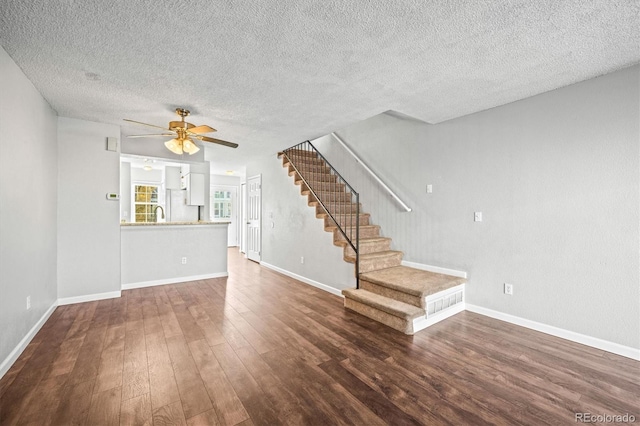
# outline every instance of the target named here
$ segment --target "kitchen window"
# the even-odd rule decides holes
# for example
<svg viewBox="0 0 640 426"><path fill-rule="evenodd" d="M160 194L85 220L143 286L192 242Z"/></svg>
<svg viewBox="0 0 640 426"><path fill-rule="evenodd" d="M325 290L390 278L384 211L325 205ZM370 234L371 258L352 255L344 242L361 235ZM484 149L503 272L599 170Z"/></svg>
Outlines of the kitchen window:
<svg viewBox="0 0 640 426"><path fill-rule="evenodd" d="M158 191L159 187L154 185L134 185L134 202L135 222L156 222L156 214L155 210L158 205Z"/></svg>

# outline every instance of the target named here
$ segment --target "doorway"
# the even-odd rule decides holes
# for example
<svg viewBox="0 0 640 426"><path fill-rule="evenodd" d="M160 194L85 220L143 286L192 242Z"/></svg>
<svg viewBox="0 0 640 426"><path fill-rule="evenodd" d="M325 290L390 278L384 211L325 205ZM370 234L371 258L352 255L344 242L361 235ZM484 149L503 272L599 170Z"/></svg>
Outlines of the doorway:
<svg viewBox="0 0 640 426"><path fill-rule="evenodd" d="M210 193L210 205L211 221L216 222L230 222L228 228L228 247L233 247L238 246L239 241L238 232L239 227L238 224L239 220L238 213L239 212L237 194L238 189L236 186L216 185L212 185Z"/></svg>
<svg viewBox="0 0 640 426"><path fill-rule="evenodd" d="M248 178L247 183L248 188L247 193L247 255L248 259L258 262L261 260L261 175Z"/></svg>

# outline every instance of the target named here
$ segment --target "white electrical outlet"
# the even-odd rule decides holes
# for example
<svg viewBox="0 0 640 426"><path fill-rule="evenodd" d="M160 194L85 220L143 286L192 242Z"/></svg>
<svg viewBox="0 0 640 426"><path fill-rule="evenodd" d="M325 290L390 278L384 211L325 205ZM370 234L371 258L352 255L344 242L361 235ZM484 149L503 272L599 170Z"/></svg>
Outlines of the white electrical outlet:
<svg viewBox="0 0 640 426"><path fill-rule="evenodd" d="M513 285L508 283L505 283L504 286L504 293L507 295L513 295Z"/></svg>
<svg viewBox="0 0 640 426"><path fill-rule="evenodd" d="M432 193L433 191L433 189L432 184L427 184L426 188L426 192L428 193Z"/></svg>
<svg viewBox="0 0 640 426"><path fill-rule="evenodd" d="M482 222L482 212L474 212L474 221L477 222Z"/></svg>
<svg viewBox="0 0 640 426"><path fill-rule="evenodd" d="M182 257L181 262L182 264L186 264L187 262L187 257Z"/></svg>
<svg viewBox="0 0 640 426"><path fill-rule="evenodd" d="M304 264L304 258L303 255L300 259L301 264Z"/></svg>
<svg viewBox="0 0 640 426"><path fill-rule="evenodd" d="M26 308L27 310L31 309L31 297L29 296L27 296L26 301Z"/></svg>

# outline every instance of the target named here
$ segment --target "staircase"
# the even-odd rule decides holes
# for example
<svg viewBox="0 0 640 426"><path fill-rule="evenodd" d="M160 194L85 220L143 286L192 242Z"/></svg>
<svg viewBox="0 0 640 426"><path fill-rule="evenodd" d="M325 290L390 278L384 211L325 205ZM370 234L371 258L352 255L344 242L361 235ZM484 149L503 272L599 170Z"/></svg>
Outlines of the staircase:
<svg viewBox="0 0 640 426"><path fill-rule="evenodd" d="M380 226L373 224L369 213L362 212L359 196L308 140L278 154L289 174L300 187L301 194L307 197L309 206L314 207L316 216L324 221L324 230L333 233L334 245L342 247L344 261L355 264L357 288L343 290L345 308L357 312L406 334L412 334L463 310L465 279L408 267L402 265L403 252L391 249L391 238L381 236Z"/></svg>

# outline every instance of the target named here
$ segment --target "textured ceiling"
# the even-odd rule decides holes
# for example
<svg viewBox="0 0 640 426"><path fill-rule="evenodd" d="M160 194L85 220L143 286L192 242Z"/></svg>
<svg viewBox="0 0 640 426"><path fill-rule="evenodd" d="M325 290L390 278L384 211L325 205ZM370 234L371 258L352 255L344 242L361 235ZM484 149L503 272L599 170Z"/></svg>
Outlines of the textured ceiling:
<svg viewBox="0 0 640 426"><path fill-rule="evenodd" d="M639 1L635 0L436 1L410 0L356 2L349 0L300 1L267 0L257 1L165 0L2 0L0 7L0 43L59 115L122 125L123 117L163 125L175 117L172 110L179 106L191 109L194 124L209 124L220 130L214 136L240 143L238 150L215 146L208 153L233 165L333 131L390 109L429 122L438 122L497 106L620 69L640 61ZM123 134L144 133L146 129L123 125Z"/></svg>

